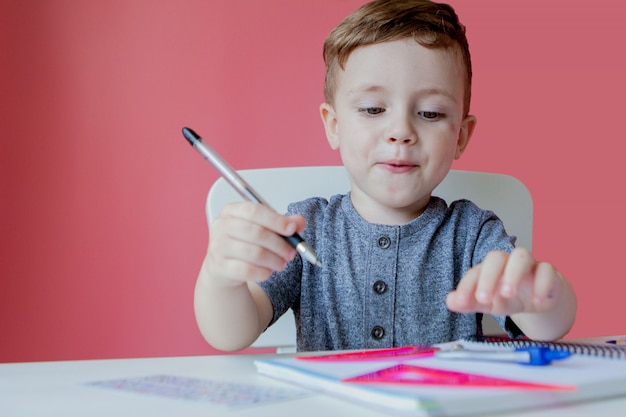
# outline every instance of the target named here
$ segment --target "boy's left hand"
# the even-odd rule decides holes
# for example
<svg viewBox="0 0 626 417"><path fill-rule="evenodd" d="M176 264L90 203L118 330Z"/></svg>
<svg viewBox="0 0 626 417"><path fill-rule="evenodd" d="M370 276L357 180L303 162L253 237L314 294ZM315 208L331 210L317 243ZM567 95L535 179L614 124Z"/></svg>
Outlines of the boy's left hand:
<svg viewBox="0 0 626 417"><path fill-rule="evenodd" d="M561 275L549 262L537 262L529 250L522 248L516 248L510 253L495 251L488 253L483 262L470 269L461 280L456 289L447 295L446 303L450 310L463 313L474 312L481 312L496 315L510 315L518 313L539 313L548 311L554 308L565 284L564 279Z"/></svg>

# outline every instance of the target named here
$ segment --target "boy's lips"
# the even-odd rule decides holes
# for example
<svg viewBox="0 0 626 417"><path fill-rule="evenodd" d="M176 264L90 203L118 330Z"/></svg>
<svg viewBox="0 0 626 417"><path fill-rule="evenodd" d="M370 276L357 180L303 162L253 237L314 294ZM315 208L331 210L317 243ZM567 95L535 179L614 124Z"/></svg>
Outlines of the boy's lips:
<svg viewBox="0 0 626 417"><path fill-rule="evenodd" d="M379 165L390 172L399 173L407 172L414 169L420 165L407 161L403 160L397 160L393 159L395 160L390 160L379 162Z"/></svg>

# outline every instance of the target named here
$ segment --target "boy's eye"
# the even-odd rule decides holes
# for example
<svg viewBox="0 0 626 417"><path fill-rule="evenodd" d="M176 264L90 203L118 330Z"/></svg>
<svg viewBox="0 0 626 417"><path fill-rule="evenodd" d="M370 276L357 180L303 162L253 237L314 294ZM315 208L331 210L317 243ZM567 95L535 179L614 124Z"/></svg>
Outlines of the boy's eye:
<svg viewBox="0 0 626 417"><path fill-rule="evenodd" d="M417 113L422 117L426 119L437 119L443 116L441 113L433 111L421 111Z"/></svg>
<svg viewBox="0 0 626 417"><path fill-rule="evenodd" d="M365 108L361 108L360 107L359 112L363 112L368 114L369 115L377 115L384 112L386 110L385 109L378 107L369 107Z"/></svg>

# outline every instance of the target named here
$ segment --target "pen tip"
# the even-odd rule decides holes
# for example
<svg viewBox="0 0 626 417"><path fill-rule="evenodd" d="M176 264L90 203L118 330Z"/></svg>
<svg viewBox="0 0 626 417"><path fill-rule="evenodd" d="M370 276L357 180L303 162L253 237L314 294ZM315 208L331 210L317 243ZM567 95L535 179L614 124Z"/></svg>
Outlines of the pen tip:
<svg viewBox="0 0 626 417"><path fill-rule="evenodd" d="M200 136L196 134L193 130L187 127L183 127L182 130L183 136L188 140L191 145L193 145L195 141L200 140Z"/></svg>

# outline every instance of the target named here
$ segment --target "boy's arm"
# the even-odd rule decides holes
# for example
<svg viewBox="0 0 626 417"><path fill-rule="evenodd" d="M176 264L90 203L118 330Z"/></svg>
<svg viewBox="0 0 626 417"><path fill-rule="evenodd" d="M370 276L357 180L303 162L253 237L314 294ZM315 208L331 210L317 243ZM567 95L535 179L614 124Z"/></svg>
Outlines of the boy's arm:
<svg viewBox="0 0 626 417"><path fill-rule="evenodd" d="M528 337L541 340L552 340L561 338L566 335L574 323L577 305L576 296L570 283L548 262L537 262L529 251L523 248L517 248L510 254L498 251L489 252L482 263L470 269L459 283L456 290L449 293L446 302L451 310L459 312L481 312L496 315L509 315Z"/></svg>
<svg viewBox="0 0 626 417"><path fill-rule="evenodd" d="M207 260L203 264L196 284L194 296L194 306L196 318L200 331L207 342L217 349L228 351L235 351L249 347L267 327L273 315L273 308L268 296L259 285L253 282L224 285L220 285L213 282L207 269Z"/></svg>
<svg viewBox="0 0 626 417"><path fill-rule="evenodd" d="M298 254L282 236L288 236L304 230L306 223L302 216L283 216L263 205L247 202L227 205L211 225L208 250L200 271L195 288L194 303L197 323L203 336L213 346L222 350L238 350L248 347L265 330L273 315L273 309L270 299L257 282L268 279L274 271L280 271Z"/></svg>

